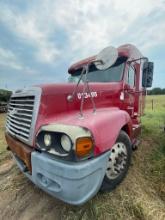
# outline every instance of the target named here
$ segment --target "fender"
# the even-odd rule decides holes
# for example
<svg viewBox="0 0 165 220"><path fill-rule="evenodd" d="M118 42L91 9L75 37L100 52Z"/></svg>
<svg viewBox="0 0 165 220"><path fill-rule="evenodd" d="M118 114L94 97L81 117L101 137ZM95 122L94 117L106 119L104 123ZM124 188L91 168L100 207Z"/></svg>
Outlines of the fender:
<svg viewBox="0 0 165 220"><path fill-rule="evenodd" d="M94 139L95 144L94 153L95 156L107 151L110 150L115 143L119 133L121 129L125 126L127 126L128 134L131 139L132 135L132 124L131 119L129 115L126 111L121 110L118 108L112 107L110 108L103 108L97 109L96 113L94 113L90 110L84 110L83 113L83 117L80 117L79 113L77 112L68 113L64 115L64 114L59 115L56 119L55 123L53 123L52 117L51 119L50 117L46 123L47 124L57 124L70 125L72 129L72 125L85 128L90 131Z"/></svg>

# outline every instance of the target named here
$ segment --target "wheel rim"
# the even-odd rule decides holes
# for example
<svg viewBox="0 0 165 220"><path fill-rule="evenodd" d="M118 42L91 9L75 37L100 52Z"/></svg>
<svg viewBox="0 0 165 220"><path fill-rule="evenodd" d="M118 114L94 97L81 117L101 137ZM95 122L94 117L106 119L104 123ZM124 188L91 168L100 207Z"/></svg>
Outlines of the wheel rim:
<svg viewBox="0 0 165 220"><path fill-rule="evenodd" d="M125 144L123 143L117 143L112 147L111 152L111 154L110 154L107 166L106 175L109 179L115 179L125 170L127 162L127 149Z"/></svg>

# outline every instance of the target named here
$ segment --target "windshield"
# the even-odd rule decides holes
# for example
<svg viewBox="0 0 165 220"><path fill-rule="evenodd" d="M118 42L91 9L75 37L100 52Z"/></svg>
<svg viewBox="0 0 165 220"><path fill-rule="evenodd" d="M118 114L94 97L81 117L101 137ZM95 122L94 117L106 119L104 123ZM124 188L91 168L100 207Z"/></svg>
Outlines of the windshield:
<svg viewBox="0 0 165 220"><path fill-rule="evenodd" d="M115 64L109 68L105 70L98 70L93 63L89 69L89 74L88 72L87 78L89 82L117 82L121 80L122 78L123 73L124 69L125 62L127 58L126 57L122 57L118 58ZM68 81L73 83L73 82L77 83L79 78L81 74L82 69L77 69L68 79ZM84 81L84 77L82 77L82 81Z"/></svg>

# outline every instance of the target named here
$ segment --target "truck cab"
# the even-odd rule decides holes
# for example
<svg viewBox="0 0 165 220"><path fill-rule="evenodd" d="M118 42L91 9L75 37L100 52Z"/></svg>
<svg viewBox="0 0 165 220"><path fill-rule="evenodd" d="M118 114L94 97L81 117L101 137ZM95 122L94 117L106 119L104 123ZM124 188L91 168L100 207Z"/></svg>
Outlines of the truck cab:
<svg viewBox="0 0 165 220"><path fill-rule="evenodd" d="M9 150L11 150L19 167L29 179L42 189L53 196L71 204L79 205L84 203L95 195L100 190L104 191L111 190L125 178L131 161L132 150L137 146L141 128L140 116L144 114L146 87L152 87L153 63L148 61L135 46L128 44L116 48L110 47L106 48L97 55L78 62L72 65L68 70L69 75L68 79L68 83L58 84L47 84L35 86L27 89L16 91L11 97L8 109L5 135Z"/></svg>

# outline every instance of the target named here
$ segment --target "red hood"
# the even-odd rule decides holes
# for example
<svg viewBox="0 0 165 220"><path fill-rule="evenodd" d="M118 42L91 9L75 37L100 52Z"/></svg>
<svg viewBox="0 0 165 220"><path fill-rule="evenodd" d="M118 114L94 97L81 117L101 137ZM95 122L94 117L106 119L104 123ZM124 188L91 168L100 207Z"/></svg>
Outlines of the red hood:
<svg viewBox="0 0 165 220"><path fill-rule="evenodd" d="M58 83L54 84L49 84L37 85L38 88L39 86L42 90L42 95L48 95L63 94L73 92L76 85L75 83ZM121 87L121 83L119 82L111 82L106 83L89 83L91 90L94 89L99 92L104 90L105 91L112 91L120 88ZM79 84L78 91L78 92L82 92L84 84Z"/></svg>
<svg viewBox="0 0 165 220"><path fill-rule="evenodd" d="M80 84L74 98L72 102L67 101L67 99L68 95L72 94L75 88L76 84L71 83L68 83L64 84L53 84L41 85L39 86L42 90L39 113L36 126L36 130L37 130L43 125L48 123L48 121L51 123L56 123L61 114L67 114L65 115L72 114L75 112L79 113L80 109L81 100L82 99L78 98L78 94L82 93L83 89L83 84ZM93 98L97 109L100 108L111 107L120 105L119 104L119 96L120 92L122 89L122 83L90 83L89 86L90 86L90 90L96 94L97 95ZM90 98L86 98L84 101L84 111L88 109L93 109L92 103Z"/></svg>

